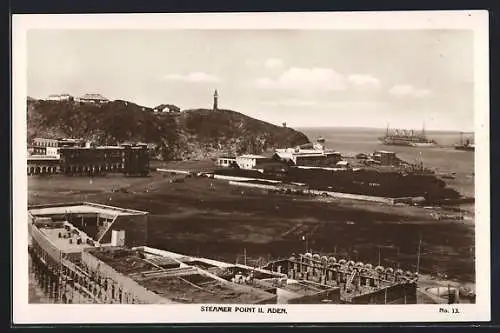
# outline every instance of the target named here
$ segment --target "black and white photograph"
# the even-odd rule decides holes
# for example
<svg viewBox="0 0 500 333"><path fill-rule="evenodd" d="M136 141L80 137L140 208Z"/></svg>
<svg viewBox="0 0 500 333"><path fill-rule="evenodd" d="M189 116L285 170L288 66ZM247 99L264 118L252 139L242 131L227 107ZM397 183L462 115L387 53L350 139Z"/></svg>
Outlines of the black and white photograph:
<svg viewBox="0 0 500 333"><path fill-rule="evenodd" d="M21 322L178 322L285 322L442 321L489 320L489 142L488 31L487 12L308 13L85 15L19 15L13 19L13 51L14 251L14 304ZM375 307L359 316L358 305Z"/></svg>

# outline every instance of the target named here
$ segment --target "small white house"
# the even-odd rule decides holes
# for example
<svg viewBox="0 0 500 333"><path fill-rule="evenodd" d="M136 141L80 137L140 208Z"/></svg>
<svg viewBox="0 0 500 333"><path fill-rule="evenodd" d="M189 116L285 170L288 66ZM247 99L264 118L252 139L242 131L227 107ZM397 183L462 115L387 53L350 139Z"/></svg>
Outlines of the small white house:
<svg viewBox="0 0 500 333"><path fill-rule="evenodd" d="M266 162L270 159L266 157L261 155L254 155L248 154L250 155L243 155L236 157L236 163L240 169L251 169L255 168L258 164Z"/></svg>

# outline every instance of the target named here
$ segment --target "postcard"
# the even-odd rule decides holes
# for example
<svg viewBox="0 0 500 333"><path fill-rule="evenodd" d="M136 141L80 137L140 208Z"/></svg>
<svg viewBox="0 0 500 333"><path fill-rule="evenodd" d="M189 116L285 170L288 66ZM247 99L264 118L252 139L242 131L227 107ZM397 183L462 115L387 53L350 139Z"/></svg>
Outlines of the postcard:
<svg viewBox="0 0 500 333"><path fill-rule="evenodd" d="M13 316L15 324L94 323L282 323L451 322L490 321L489 106L488 12L484 11L423 11L419 12L357 12L38 15L14 15L12 35L13 83Z"/></svg>

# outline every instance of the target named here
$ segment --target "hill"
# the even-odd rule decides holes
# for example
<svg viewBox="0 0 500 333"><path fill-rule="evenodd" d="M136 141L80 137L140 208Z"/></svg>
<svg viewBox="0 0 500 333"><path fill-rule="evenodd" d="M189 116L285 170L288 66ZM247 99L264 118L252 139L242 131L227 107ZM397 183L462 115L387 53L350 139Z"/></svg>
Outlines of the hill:
<svg viewBox="0 0 500 333"><path fill-rule="evenodd" d="M84 104L70 101L62 102L29 99L27 108L28 140L31 141L35 137L45 137L49 138L66 137L83 138L104 145L111 145L126 141L138 141L152 144L154 157L165 160L178 159L194 159L211 158L223 153L260 153L270 148L292 146L309 142L308 138L302 133L292 129L281 127L252 118L231 110L223 110L195 109L172 113L155 113L152 108L144 107L128 101L118 100L100 105Z"/></svg>

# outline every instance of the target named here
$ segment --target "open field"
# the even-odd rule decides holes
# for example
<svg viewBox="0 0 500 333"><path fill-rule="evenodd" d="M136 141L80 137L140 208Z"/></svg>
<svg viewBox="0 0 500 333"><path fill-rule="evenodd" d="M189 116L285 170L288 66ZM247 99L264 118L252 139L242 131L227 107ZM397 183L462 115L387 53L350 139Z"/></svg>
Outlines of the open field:
<svg viewBox="0 0 500 333"><path fill-rule="evenodd" d="M449 278L469 282L474 282L474 226L472 221L436 221L430 218L428 210L412 207L391 207L361 202L324 201L305 197L269 194L260 190L246 189L230 186L227 182L204 178L187 178L175 183L171 180L181 177L167 174L155 173L149 178L127 178L120 176L95 178L54 176L42 178L29 177L29 204L48 203L85 200L147 211L151 213L149 226L148 246L234 262L239 257L240 263L245 248L250 262L254 259L268 259L288 256L295 252L304 252L307 246L314 251L333 253L359 260L376 264L380 253L382 265L399 266L404 269L415 270L419 238L422 234L422 255L420 263L421 273L445 273ZM307 242L302 240L302 236L307 236Z"/></svg>

